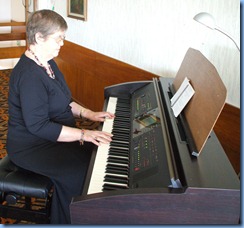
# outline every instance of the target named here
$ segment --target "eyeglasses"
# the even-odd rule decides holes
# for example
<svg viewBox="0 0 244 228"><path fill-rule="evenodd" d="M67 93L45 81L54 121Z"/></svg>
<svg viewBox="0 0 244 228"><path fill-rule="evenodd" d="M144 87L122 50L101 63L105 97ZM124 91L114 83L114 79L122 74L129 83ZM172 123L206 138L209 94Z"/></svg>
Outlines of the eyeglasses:
<svg viewBox="0 0 244 228"><path fill-rule="evenodd" d="M55 40L56 43L60 43L62 40L62 43L65 39L65 36L59 35L61 36L55 37L51 37L51 36L48 38L53 38L51 39Z"/></svg>

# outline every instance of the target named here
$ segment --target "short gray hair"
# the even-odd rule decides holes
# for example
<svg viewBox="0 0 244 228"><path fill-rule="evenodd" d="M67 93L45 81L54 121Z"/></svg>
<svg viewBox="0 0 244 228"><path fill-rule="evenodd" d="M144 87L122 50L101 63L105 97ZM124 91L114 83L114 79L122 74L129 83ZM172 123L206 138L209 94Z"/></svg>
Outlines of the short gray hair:
<svg viewBox="0 0 244 228"><path fill-rule="evenodd" d="M65 31L69 28L64 18L60 15L54 11L45 9L44 9L32 13L29 18L27 22L26 30L27 36L27 40L28 44L35 44L36 42L35 36L38 32L41 33L44 39L48 36L58 31Z"/></svg>

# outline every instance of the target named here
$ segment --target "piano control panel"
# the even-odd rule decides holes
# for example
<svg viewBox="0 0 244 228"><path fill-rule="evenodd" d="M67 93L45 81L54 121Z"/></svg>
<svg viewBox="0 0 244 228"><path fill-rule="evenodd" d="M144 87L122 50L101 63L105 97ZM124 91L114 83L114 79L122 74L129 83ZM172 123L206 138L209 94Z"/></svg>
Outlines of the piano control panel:
<svg viewBox="0 0 244 228"><path fill-rule="evenodd" d="M130 150L131 156L130 165L131 181L133 186L137 187L138 183L142 178L145 182L145 177L150 177L155 176L156 180L162 183L160 178L168 173L159 169L166 160L168 160L162 156L164 156L164 144L162 135L161 120L155 93L153 84L151 83L140 89L136 91L132 95L132 121L131 144ZM165 162L164 167L167 171L167 163ZM161 171L164 173L159 175ZM167 185L170 183L166 183L166 187ZM154 182L153 186L156 184Z"/></svg>
<svg viewBox="0 0 244 228"><path fill-rule="evenodd" d="M154 138L155 131L149 132L151 131L148 132L135 138L134 140L133 159L133 167L135 172L139 172L142 169L144 169L154 165L158 164L159 160L158 155L158 151L159 149L155 141L155 136Z"/></svg>

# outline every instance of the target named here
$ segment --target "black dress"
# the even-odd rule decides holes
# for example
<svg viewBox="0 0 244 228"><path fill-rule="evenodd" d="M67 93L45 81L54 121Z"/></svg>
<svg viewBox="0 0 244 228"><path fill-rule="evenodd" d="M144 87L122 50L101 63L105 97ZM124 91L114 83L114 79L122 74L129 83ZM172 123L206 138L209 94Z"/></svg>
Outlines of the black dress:
<svg viewBox="0 0 244 228"><path fill-rule="evenodd" d="M7 135L7 152L11 160L17 165L23 168L49 177L54 182L54 190L52 202L51 217L51 223L58 224L69 224L70 220L69 205L73 196L77 196L81 194L84 180L90 159L91 152L93 145L90 143L86 143L81 147L79 142L61 143L57 141L63 125L75 127L75 120L72 114L70 105L71 99L71 94L69 89L62 74L53 60L48 61L54 72L56 79L51 79L47 74L44 68L40 67L32 60L23 55L11 73L9 85L9 96L8 100L9 108L8 137Z"/></svg>

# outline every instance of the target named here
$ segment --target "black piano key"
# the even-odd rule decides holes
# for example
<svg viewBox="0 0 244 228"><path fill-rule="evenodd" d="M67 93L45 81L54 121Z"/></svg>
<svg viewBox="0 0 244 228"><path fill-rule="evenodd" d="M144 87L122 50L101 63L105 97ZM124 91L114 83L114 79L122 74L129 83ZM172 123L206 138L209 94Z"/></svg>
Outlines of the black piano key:
<svg viewBox="0 0 244 228"><path fill-rule="evenodd" d="M121 124L128 125L129 124L130 126L130 121L128 120L121 120L121 122L118 118L117 120L114 120L113 126L117 125L121 123Z"/></svg>
<svg viewBox="0 0 244 228"><path fill-rule="evenodd" d="M114 112L116 113L116 117L114 118L123 118L123 117L127 119L130 118L130 113L125 111L116 111L118 112Z"/></svg>
<svg viewBox="0 0 244 228"><path fill-rule="evenodd" d="M128 175L129 170L128 167L122 166L118 166L113 164L109 164L106 166L106 170L108 170L108 173L111 169L111 172L115 172L122 173Z"/></svg>
<svg viewBox="0 0 244 228"><path fill-rule="evenodd" d="M130 101L122 100L118 99L117 102L117 106L123 106L127 107L129 105Z"/></svg>
<svg viewBox="0 0 244 228"><path fill-rule="evenodd" d="M123 106L125 107L118 107L117 106L116 111L119 112L122 111L120 112L130 113L130 108Z"/></svg>
<svg viewBox="0 0 244 228"><path fill-rule="evenodd" d="M115 141L123 141L128 143L129 145L129 135L128 134L120 135L116 134L118 135L113 135L112 140Z"/></svg>
<svg viewBox="0 0 244 228"><path fill-rule="evenodd" d="M104 182L120 183L128 185L128 179L127 177L117 176L109 175L105 175Z"/></svg>
<svg viewBox="0 0 244 228"><path fill-rule="evenodd" d="M125 140L123 140L113 139L112 142L115 143L119 143L124 146L128 146L129 142Z"/></svg>
<svg viewBox="0 0 244 228"><path fill-rule="evenodd" d="M128 159L125 159L121 157L120 158L111 156L109 156L107 160L108 162L122 164L128 164Z"/></svg>
<svg viewBox="0 0 244 228"><path fill-rule="evenodd" d="M127 149L123 148L122 149L118 147L112 147L114 146L111 147L110 145L109 152L119 153L124 154L129 154L129 150L127 146L126 148Z"/></svg>
<svg viewBox="0 0 244 228"><path fill-rule="evenodd" d="M124 189L128 189L128 186L124 185L116 185L108 183L105 183L103 186L103 190L115 190Z"/></svg>
<svg viewBox="0 0 244 228"><path fill-rule="evenodd" d="M126 167L127 169L129 167L128 164L124 163L113 162L111 161L107 161L108 164L114 165L122 167Z"/></svg>
<svg viewBox="0 0 244 228"><path fill-rule="evenodd" d="M109 157L116 156L123 157L128 160L128 165L129 163L129 155L127 153L125 154L126 153L122 154L124 153L112 152L110 150L108 155Z"/></svg>
<svg viewBox="0 0 244 228"><path fill-rule="evenodd" d="M118 143L111 141L110 144L110 148L114 148L123 150L127 150L128 152L129 148L128 144L124 144Z"/></svg>
<svg viewBox="0 0 244 228"><path fill-rule="evenodd" d="M129 124L130 124L130 121L121 121L118 119L116 120L114 120L113 127L121 123L122 124L126 124L124 125Z"/></svg>
<svg viewBox="0 0 244 228"><path fill-rule="evenodd" d="M122 153L122 151L127 152L129 152L129 149L126 147L117 147L113 145L110 145L110 151L117 150L117 151L121 151Z"/></svg>
<svg viewBox="0 0 244 228"><path fill-rule="evenodd" d="M129 154L124 152L125 151L117 151L109 150L108 155L111 156L120 156L124 157L128 159L129 158Z"/></svg>
<svg viewBox="0 0 244 228"><path fill-rule="evenodd" d="M126 119L130 117L130 112L126 111L128 110L122 109L121 110L117 110L115 111L116 113L116 117L121 118L121 117L125 117Z"/></svg>
<svg viewBox="0 0 244 228"><path fill-rule="evenodd" d="M119 128L119 124L121 127L121 125L128 126L128 124L130 129L130 122L128 121L122 121L116 120L115 122L114 120L113 127L117 125ZM128 128L128 127L127 126L127 128Z"/></svg>
<svg viewBox="0 0 244 228"><path fill-rule="evenodd" d="M120 164L124 164L128 166L127 167L129 166L129 159L128 157L124 157L124 160L121 156L119 159L119 157L115 158L117 157L114 157L114 155L109 155L109 158L108 156L107 161L116 165Z"/></svg>
<svg viewBox="0 0 244 228"><path fill-rule="evenodd" d="M118 131L114 129L112 132L115 133L113 135L113 139L116 140L116 138L124 138L126 139L131 136L128 135L130 134L130 130L124 130L120 132L118 132ZM120 140L123 141L129 141L127 140Z"/></svg>
<svg viewBox="0 0 244 228"><path fill-rule="evenodd" d="M117 104L116 109L117 110L127 110L125 111L130 112L130 107L128 107L124 104Z"/></svg>
<svg viewBox="0 0 244 228"><path fill-rule="evenodd" d="M120 159L127 160L128 161L129 160L127 154L127 153L122 154L121 152L121 155L115 155L115 154L111 149L109 152L109 156L108 157L113 158L117 159L115 158Z"/></svg>
<svg viewBox="0 0 244 228"><path fill-rule="evenodd" d="M129 172L128 174L128 169L123 170L121 169L122 170L116 169L106 168L105 174L106 173L112 174L111 173L113 174L124 175L128 177L129 175L128 176Z"/></svg>
<svg viewBox="0 0 244 228"><path fill-rule="evenodd" d="M122 149L115 147L111 148L110 146L108 153L109 154L116 155L120 156L118 155L127 156L128 158L129 154L129 150L123 150L125 149L120 150Z"/></svg>
<svg viewBox="0 0 244 228"><path fill-rule="evenodd" d="M129 99L122 98L118 98L118 100L117 104L124 105L122 104L128 105L130 103L130 99L128 98Z"/></svg>
<svg viewBox="0 0 244 228"><path fill-rule="evenodd" d="M127 142L125 141L129 142L129 135L128 137L129 133L125 134L126 133L122 134L113 134L112 132L113 135L111 143L114 139L114 141L120 141L124 142L122 141ZM129 144L128 142L127 146L128 148L128 144Z"/></svg>
<svg viewBox="0 0 244 228"><path fill-rule="evenodd" d="M130 129L126 128L122 128L120 127L119 129L115 128L113 128L112 133L113 131L116 135L116 133L121 134L128 134L129 131L130 133Z"/></svg>
<svg viewBox="0 0 244 228"><path fill-rule="evenodd" d="M110 147L117 147L128 148L128 144L123 143L116 141L111 141L110 143Z"/></svg>

